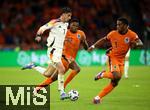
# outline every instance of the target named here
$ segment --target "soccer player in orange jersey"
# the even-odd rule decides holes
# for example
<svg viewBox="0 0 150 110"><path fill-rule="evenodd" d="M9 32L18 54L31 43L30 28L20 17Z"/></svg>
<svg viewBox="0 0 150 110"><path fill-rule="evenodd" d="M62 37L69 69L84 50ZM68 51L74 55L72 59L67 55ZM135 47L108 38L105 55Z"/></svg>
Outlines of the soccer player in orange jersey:
<svg viewBox="0 0 150 110"><path fill-rule="evenodd" d="M88 46L84 32L78 29L79 27L79 21L76 19L72 19L70 23L70 27L67 32L65 39L63 51L63 54L61 59L63 64L65 68L65 71L66 73L69 68L72 70L71 72L64 83L64 89L68 83L76 76L76 74L80 72L80 68L77 64L75 60L77 53L81 45L84 49L88 50ZM45 68L38 66L39 69L39 67L43 69L43 70L45 69L45 71L41 72L37 70L37 66L29 64L29 65L26 66L22 68L25 69L31 69L31 68L36 70L42 74L46 77L48 78L42 83L36 87L36 91L38 91L43 87L47 86L53 82L57 80L58 72L58 71L53 65L49 65L48 70L47 72ZM49 53L50 56L53 54Z"/></svg>
<svg viewBox="0 0 150 110"><path fill-rule="evenodd" d="M86 50L88 49L88 42L87 44L85 33L81 30L77 29L79 28L79 21L76 19L72 19L71 23L70 24L70 28L67 32L67 33L64 46L64 50L63 52L67 59L69 63L69 68L73 70L69 75L65 81L64 86L65 88L66 86L73 78L76 74L80 72L80 68L75 61L75 60L77 53L81 46Z"/></svg>
<svg viewBox="0 0 150 110"><path fill-rule="evenodd" d="M108 72L104 71L103 71L99 73L95 76L95 80L98 80L103 78L107 78L111 80L109 84L93 99L93 103L96 104L100 103L101 99L106 95L112 91L118 84L118 83L121 78L124 71L123 72L124 66L124 62L126 54L128 51L130 47L142 47L143 44L142 43L140 39L139 39L137 34L128 28L128 20L124 18L121 18L117 19L117 30L114 30L109 33L106 37L102 38L99 40L88 49L89 52L95 48L101 47L104 43L108 41L110 42L112 46L110 50L107 54L107 55L109 58L110 69Z"/></svg>

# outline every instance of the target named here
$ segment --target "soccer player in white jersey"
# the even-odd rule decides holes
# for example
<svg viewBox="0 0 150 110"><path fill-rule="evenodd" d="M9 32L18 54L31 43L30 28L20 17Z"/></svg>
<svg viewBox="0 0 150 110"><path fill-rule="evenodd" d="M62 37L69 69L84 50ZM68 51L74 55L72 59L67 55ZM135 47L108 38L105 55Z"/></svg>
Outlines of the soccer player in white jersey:
<svg viewBox="0 0 150 110"><path fill-rule="evenodd" d="M68 26L68 21L71 19L72 13L71 9L67 7L63 8L62 7L62 12L59 18L58 19L54 19L49 22L46 24L40 27L38 31L37 30L37 35L35 39L35 40L39 42L40 40L41 42L41 35L45 32L43 31L50 30L49 35L47 39L48 53L52 53L53 54L50 58L50 59L56 67L58 70L58 90L60 90L60 93L61 99L65 99L67 96L65 92L64 91L64 77L65 69L61 61L63 47L66 34ZM41 68L36 68L40 70L38 71L43 71L43 69ZM49 68L47 68L47 71L49 71Z"/></svg>
<svg viewBox="0 0 150 110"><path fill-rule="evenodd" d="M125 57L125 62L124 66L125 64L124 69L124 77L127 78L128 78L128 74L129 64L130 50L131 49L129 49Z"/></svg>

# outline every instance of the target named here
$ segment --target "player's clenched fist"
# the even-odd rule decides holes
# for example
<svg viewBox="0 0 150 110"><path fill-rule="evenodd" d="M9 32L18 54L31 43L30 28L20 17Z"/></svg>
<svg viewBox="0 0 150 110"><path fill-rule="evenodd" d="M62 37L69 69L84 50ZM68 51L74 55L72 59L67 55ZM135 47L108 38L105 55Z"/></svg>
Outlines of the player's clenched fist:
<svg viewBox="0 0 150 110"><path fill-rule="evenodd" d="M35 41L40 42L41 40L41 36L40 35L36 35L35 40Z"/></svg>
<svg viewBox="0 0 150 110"><path fill-rule="evenodd" d="M95 47L94 45L93 45L89 47L88 50L89 52L93 50Z"/></svg>

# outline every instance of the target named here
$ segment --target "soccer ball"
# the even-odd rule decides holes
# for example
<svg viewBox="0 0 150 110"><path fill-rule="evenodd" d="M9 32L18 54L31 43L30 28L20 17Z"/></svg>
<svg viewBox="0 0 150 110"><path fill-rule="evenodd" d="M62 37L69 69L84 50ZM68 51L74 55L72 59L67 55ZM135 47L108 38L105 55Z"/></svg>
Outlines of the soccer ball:
<svg viewBox="0 0 150 110"><path fill-rule="evenodd" d="M70 90L68 93L69 96L71 101L76 101L79 97L79 92L75 90Z"/></svg>

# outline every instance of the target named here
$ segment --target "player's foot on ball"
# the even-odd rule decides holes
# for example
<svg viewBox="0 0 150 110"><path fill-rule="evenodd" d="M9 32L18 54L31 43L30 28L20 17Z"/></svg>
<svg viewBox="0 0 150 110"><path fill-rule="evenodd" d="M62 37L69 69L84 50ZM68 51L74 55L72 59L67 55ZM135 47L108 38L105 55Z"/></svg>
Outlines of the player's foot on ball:
<svg viewBox="0 0 150 110"><path fill-rule="evenodd" d="M62 100L70 98L69 95L68 96L65 92L60 95L60 99Z"/></svg>
<svg viewBox="0 0 150 110"><path fill-rule="evenodd" d="M95 96L97 97L94 97L93 102L95 104L99 104L101 101L99 96Z"/></svg>
<svg viewBox="0 0 150 110"><path fill-rule="evenodd" d="M36 67L36 66L33 62L31 63L30 63L25 66L20 69L22 70L29 69L33 69L31 68Z"/></svg>
<svg viewBox="0 0 150 110"><path fill-rule="evenodd" d="M101 72L96 75L94 79L95 81L101 79L102 79L102 75L104 71L105 73L105 70Z"/></svg>

